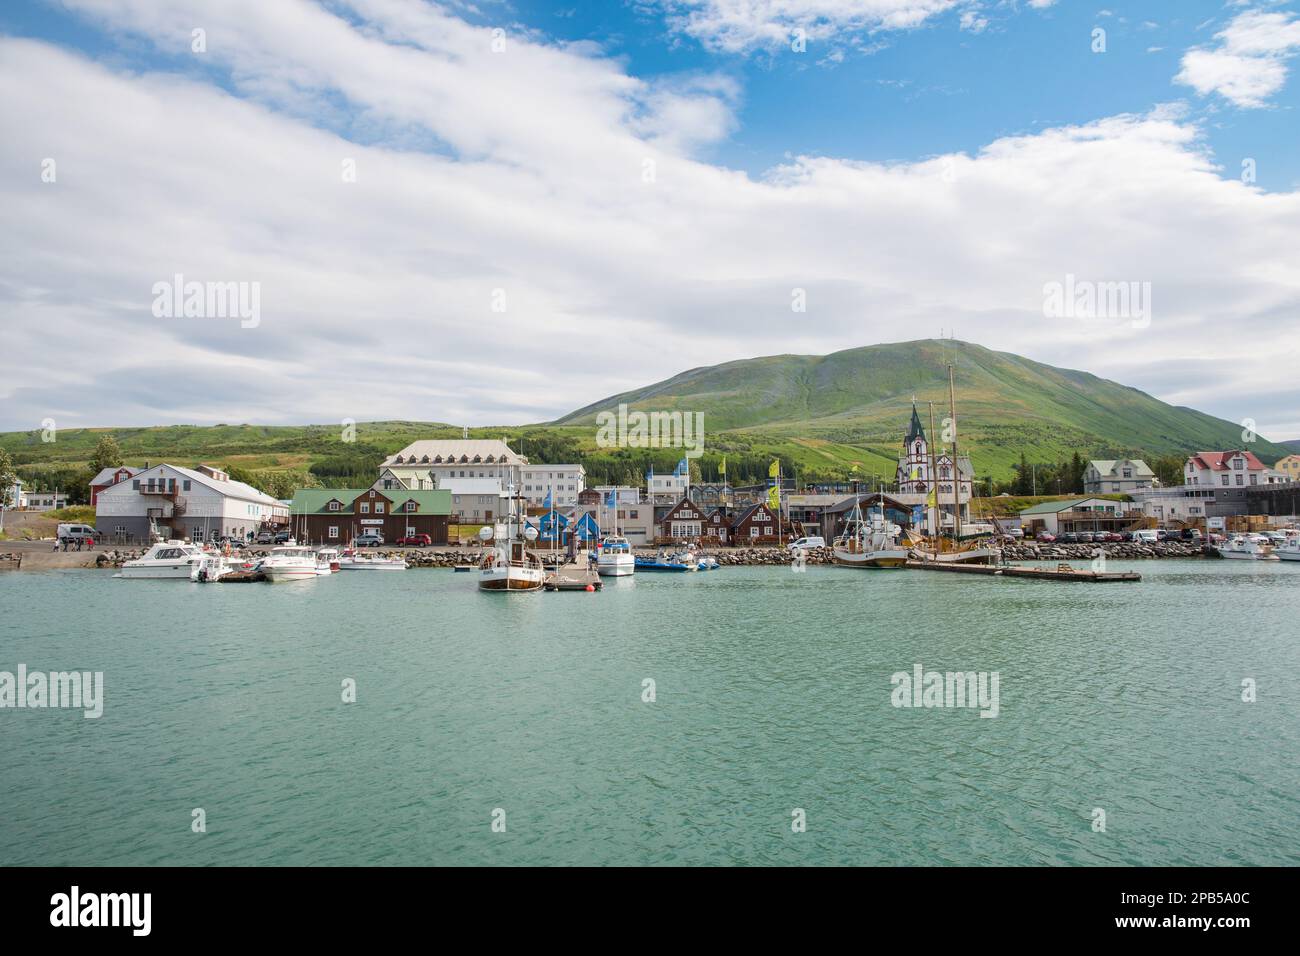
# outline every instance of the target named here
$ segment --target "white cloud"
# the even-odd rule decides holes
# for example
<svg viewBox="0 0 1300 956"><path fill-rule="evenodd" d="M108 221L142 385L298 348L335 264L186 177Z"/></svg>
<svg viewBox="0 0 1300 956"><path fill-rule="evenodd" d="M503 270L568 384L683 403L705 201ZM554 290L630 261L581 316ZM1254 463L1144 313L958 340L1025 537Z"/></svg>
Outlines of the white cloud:
<svg viewBox="0 0 1300 956"><path fill-rule="evenodd" d="M625 388L726 359L928 337L947 327L966 340L1105 375L1222 414L1239 414L1300 435L1291 370L1300 358L1294 317L1300 309L1300 193L1266 194L1219 175L1191 123L1169 110L999 139L977 153L890 164L797 156L760 179L703 162L694 150L728 130L738 91L726 78L690 76L647 85L610 58L553 47L510 32L505 53L491 53L489 32L406 0L353 0L356 27L311 4L76 1L120 28L187 52L190 24L207 21L210 65L249 100L201 79L95 63L39 42L0 38L0 86L25 93L0 99L0 199L7 227L0 235L0 395L6 427L28 427L50 416L62 426L192 421L301 422L402 417L479 424L542 420ZM1042 286L1065 276L1152 282L1155 310L1150 329L1042 318ZM217 320L157 320L150 314L151 286L180 272L193 279L260 281L263 319L256 330ZM311 124L308 103L333 104L330 129ZM40 182L41 158L57 158L58 182ZM1221 374L1214 379L1180 373L1210 359ZM791 314L791 289L807 290L808 313ZM341 182L342 159L356 159L357 182ZM379 142L350 140L356 127L384 133ZM490 310L494 289L506 292L507 312ZM436 143L435 153L392 144Z"/></svg>
<svg viewBox="0 0 1300 956"><path fill-rule="evenodd" d="M918 27L934 17L965 4L969 0L659 0L671 28L699 40L708 48L729 52L741 52L757 47L789 46L795 29L802 29L809 40L819 41L849 33L882 30L906 30Z"/></svg>
<svg viewBox="0 0 1300 956"><path fill-rule="evenodd" d="M1192 87L1201 95L1216 93L1241 108L1258 108L1267 105L1267 101L1285 85L1288 73L1286 61L1300 51L1300 20L1290 13L1251 10L1240 14L1215 36L1216 45L1193 48L1184 54L1181 70L1174 81Z"/></svg>

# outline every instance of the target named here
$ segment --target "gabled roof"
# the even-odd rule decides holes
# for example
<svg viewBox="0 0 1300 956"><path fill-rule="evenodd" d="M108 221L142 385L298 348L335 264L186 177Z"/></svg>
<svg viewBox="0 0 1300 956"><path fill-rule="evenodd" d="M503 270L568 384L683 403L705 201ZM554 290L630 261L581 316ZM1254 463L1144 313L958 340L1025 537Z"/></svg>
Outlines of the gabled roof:
<svg viewBox="0 0 1300 956"><path fill-rule="evenodd" d="M731 524L733 528L741 525L756 512L761 509L765 509L770 514L774 514L764 501L760 501L750 505L738 514Z"/></svg>
<svg viewBox="0 0 1300 956"><path fill-rule="evenodd" d="M126 471L132 477L138 475L143 469L124 466L118 466L103 469L92 478L89 484L97 486L108 484L118 472Z"/></svg>
<svg viewBox="0 0 1300 956"><path fill-rule="evenodd" d="M1198 452L1188 460L1199 469L1215 471L1230 471L1227 461L1239 455L1245 458L1248 471L1263 470L1266 466L1250 451L1230 450L1221 452Z"/></svg>
<svg viewBox="0 0 1300 956"><path fill-rule="evenodd" d="M1117 506L1122 503L1106 499L1102 499L1094 497L1085 497L1059 501L1044 502L1021 511L1020 515L1052 514L1074 509L1079 505L1092 501L1101 501L1107 504Z"/></svg>
<svg viewBox="0 0 1300 956"><path fill-rule="evenodd" d="M683 497L671 507L661 520L666 520L673 515L684 506L688 505L700 514L702 517L707 516L707 511L695 502L688 495Z"/></svg>
<svg viewBox="0 0 1300 956"><path fill-rule="evenodd" d="M139 471L131 477L137 479L149 480L148 476L155 472L162 474L162 469L167 469L191 481L216 491L223 495L268 506L283 507L283 503L253 487L234 479L218 480L202 472L165 463L160 464ZM102 494L120 487L126 482L121 482L105 490Z"/></svg>
<svg viewBox="0 0 1300 956"><path fill-rule="evenodd" d="M1119 460L1089 460L1089 466L1095 468L1103 477L1114 476L1121 465L1126 462L1133 467L1133 478L1141 478L1154 477L1154 473L1144 461L1139 459L1121 459Z"/></svg>

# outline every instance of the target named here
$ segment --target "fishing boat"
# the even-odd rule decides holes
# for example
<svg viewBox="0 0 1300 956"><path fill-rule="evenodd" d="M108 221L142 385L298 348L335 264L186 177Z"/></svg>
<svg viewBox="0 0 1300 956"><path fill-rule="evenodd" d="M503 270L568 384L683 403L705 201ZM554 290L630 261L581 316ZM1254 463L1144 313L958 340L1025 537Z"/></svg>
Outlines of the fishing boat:
<svg viewBox="0 0 1300 956"><path fill-rule="evenodd" d="M209 555L197 546L178 540L167 540L155 544L141 557L124 563L116 577L128 579L169 579L192 580L197 570Z"/></svg>
<svg viewBox="0 0 1300 956"><path fill-rule="evenodd" d="M671 551L668 547L661 548L654 558L643 557L639 556L635 557L635 567L637 571L663 572L693 572L699 570L699 560L690 546Z"/></svg>
<svg viewBox="0 0 1300 956"><path fill-rule="evenodd" d="M479 535L484 544L494 540L495 547L484 552L479 567L478 589L482 591L500 593L530 592L541 590L545 584L546 572L541 559L530 547L538 535L537 528L525 527L517 506L520 497L516 492L516 486L512 481L508 491L508 511L503 522L499 522L493 527L485 526L480 529Z"/></svg>
<svg viewBox="0 0 1300 956"><path fill-rule="evenodd" d="M1274 553L1279 559L1287 561L1300 561L1300 535L1288 535L1284 543L1274 549Z"/></svg>
<svg viewBox="0 0 1300 956"><path fill-rule="evenodd" d="M337 559L338 569L342 571L405 571L408 566L404 558L400 556L387 556L365 554L353 549L346 549Z"/></svg>
<svg viewBox="0 0 1300 956"><path fill-rule="evenodd" d="M1279 556L1273 553L1272 548L1251 538L1238 535L1232 537L1224 544L1213 548L1221 557L1230 559L1259 560L1279 560Z"/></svg>
<svg viewBox="0 0 1300 956"><path fill-rule="evenodd" d="M855 502L854 507L846 519L845 531L832 543L832 562L838 565L865 568L905 568L909 555L909 549L898 542L903 529L890 522L881 514L872 514L869 519L863 517L859 502Z"/></svg>
<svg viewBox="0 0 1300 956"><path fill-rule="evenodd" d="M260 569L270 583L282 583L288 581L311 579L317 577L317 561L315 553L311 547L297 545L292 539L284 545L273 548L269 555L262 561Z"/></svg>
<svg viewBox="0 0 1300 956"><path fill-rule="evenodd" d="M623 536L615 534L607 537L602 541L596 556L596 569L599 576L624 576L633 574L636 568L636 561L630 544Z"/></svg>

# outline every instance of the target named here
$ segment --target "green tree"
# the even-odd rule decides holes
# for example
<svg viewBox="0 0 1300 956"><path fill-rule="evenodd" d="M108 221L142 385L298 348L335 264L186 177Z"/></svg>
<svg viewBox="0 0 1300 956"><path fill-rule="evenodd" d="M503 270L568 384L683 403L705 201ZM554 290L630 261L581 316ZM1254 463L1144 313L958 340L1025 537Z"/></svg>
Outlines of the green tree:
<svg viewBox="0 0 1300 956"><path fill-rule="evenodd" d="M116 440L110 435L104 435L98 441L93 455L89 463L89 469L94 476L104 469L120 467L123 463L122 452Z"/></svg>
<svg viewBox="0 0 1300 956"><path fill-rule="evenodd" d="M16 506L17 502L11 501L13 486L18 477L15 470L11 456L4 448L0 448L0 506L7 508Z"/></svg>

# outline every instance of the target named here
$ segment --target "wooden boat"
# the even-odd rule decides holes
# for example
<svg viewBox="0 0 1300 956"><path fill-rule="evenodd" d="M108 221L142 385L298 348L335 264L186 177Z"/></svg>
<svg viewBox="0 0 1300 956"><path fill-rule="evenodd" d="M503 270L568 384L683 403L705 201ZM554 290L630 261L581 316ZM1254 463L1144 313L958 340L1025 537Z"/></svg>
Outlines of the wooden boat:
<svg viewBox="0 0 1300 956"><path fill-rule="evenodd" d="M844 532L832 544L832 562L841 566L878 569L906 567L909 556L909 550L898 542L902 530L881 515L872 515L870 519L863 518L859 502L855 502L854 507L847 518Z"/></svg>
<svg viewBox="0 0 1300 956"><path fill-rule="evenodd" d="M478 588L482 591L498 593L528 592L541 590L545 585L546 573L542 560L529 546L536 540L538 533L534 527L525 527L520 514L522 510L522 497L516 493L516 482L509 485L508 510L504 521L493 527L484 526L480 531L480 538L485 544L490 540L495 542L495 547L484 552L479 564Z"/></svg>

